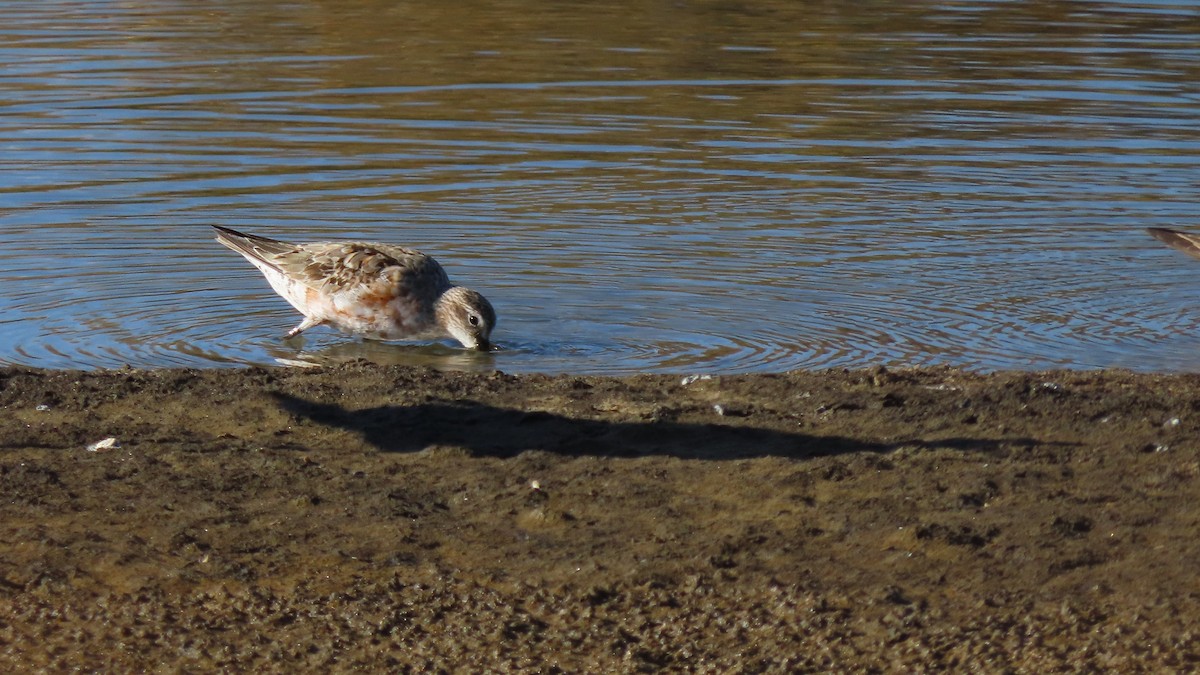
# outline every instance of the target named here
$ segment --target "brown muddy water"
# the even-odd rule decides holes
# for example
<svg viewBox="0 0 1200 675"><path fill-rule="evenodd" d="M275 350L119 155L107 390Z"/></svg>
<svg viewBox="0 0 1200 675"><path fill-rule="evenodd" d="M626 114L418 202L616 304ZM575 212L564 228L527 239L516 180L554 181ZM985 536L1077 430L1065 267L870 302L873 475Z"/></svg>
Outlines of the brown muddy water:
<svg viewBox="0 0 1200 675"><path fill-rule="evenodd" d="M835 366L951 364L984 370L1122 366L1142 370L1195 369L1200 363L1199 266L1146 238L1143 226L1196 227L1200 189L1200 8L1195 2L510 2L404 3L363 0L48 1L5 5L0 39L0 363L53 367L192 366L367 360L483 371L605 373L778 371ZM409 244L439 256L455 279L484 291L499 309L501 353L479 358L444 346L364 345L320 329L300 342L280 339L297 319L247 264L211 242L210 223L287 239L364 238Z"/></svg>

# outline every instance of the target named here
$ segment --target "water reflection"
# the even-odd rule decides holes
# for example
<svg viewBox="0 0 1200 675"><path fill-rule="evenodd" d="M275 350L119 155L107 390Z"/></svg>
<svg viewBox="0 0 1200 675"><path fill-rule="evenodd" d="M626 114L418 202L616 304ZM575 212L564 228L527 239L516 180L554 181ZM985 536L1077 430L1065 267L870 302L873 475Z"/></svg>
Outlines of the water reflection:
<svg viewBox="0 0 1200 675"><path fill-rule="evenodd" d="M429 345L415 345L377 342L368 340L346 341L329 345L310 351L302 347L303 337L287 341L290 346L278 345L271 350L280 365L304 367L328 366L363 360L384 365L418 365L450 370L490 372L496 369L496 358L494 353L454 348L439 344ZM502 348L496 351L506 351Z"/></svg>
<svg viewBox="0 0 1200 675"><path fill-rule="evenodd" d="M714 370L728 372L855 365L951 363L986 368L1125 366L1144 369L1197 368L1199 266L1158 247L1142 226L1195 227L1200 190L1198 3L795 2L564 3L519 1L430 5L367 0L106 2L52 1L9 7L0 30L0 205L0 363L82 367L238 364L352 358L474 369L615 372ZM331 332L316 332L302 347L279 339L296 319L257 277L210 241L209 223L290 239L362 238L407 244L429 252L498 306L497 340L511 347L481 363L444 348L351 343Z"/></svg>

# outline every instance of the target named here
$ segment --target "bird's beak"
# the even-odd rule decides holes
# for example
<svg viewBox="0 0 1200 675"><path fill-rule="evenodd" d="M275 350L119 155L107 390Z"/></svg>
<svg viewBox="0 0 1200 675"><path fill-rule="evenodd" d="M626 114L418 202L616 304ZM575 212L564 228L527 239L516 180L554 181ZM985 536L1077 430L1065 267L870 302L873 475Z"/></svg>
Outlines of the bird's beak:
<svg viewBox="0 0 1200 675"><path fill-rule="evenodd" d="M475 350L485 352L491 351L492 347L490 342L486 340L483 340L476 343Z"/></svg>

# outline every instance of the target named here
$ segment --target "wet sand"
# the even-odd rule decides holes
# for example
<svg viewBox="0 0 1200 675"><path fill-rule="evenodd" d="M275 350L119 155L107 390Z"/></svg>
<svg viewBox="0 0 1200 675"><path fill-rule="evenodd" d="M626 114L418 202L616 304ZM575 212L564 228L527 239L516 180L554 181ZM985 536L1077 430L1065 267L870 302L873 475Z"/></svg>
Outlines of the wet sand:
<svg viewBox="0 0 1200 675"><path fill-rule="evenodd" d="M0 368L0 670L231 671L453 670L782 672L941 669L1040 672L1091 668L1129 672L1193 669L1200 663L1200 454L1200 377L1099 372L969 374L949 369L806 372L704 379L481 375L353 364L336 368L71 372ZM86 446L109 436L120 446L90 452Z"/></svg>

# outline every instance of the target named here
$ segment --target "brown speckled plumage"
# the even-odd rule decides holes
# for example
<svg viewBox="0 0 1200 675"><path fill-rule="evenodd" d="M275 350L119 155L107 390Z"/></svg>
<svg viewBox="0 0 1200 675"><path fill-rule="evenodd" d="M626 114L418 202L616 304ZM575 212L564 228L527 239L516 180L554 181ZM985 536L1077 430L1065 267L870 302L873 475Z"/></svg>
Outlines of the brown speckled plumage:
<svg viewBox="0 0 1200 675"><path fill-rule="evenodd" d="M490 333L496 322L495 312L483 295L452 284L438 261L414 249L389 244L358 242L326 242L294 244L214 226L218 233L217 241L244 256L264 274L273 289L306 317L288 336L293 336L313 326L327 324L351 334L374 339L422 339L452 337L471 349L490 349Z"/></svg>

